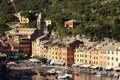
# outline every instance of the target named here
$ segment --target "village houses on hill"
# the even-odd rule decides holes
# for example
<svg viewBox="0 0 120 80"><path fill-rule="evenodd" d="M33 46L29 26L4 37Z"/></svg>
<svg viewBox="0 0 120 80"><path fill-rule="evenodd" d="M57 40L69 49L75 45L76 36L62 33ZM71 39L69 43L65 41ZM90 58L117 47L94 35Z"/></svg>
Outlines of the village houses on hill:
<svg viewBox="0 0 120 80"><path fill-rule="evenodd" d="M52 36L50 37L48 36L48 32L44 30L45 21L44 20L41 13L39 13L37 20L37 28L23 28L17 27L11 30L6 32L6 37L2 38L0 38L0 51L1 53L12 54L22 53L26 54L30 56L39 56L45 58L46 58L50 61L57 61L57 64L62 63L66 65L74 65L72 64L78 65L82 65L82 67L88 67L90 66L99 67L103 69L108 69L120 67L120 43L115 41L112 41L108 39L103 40L105 41L99 42L91 42L88 40L80 37L66 38L62 40ZM74 24L73 26L74 21L70 24L68 23L72 21L65 22L65 24L66 28L68 26L72 28L74 28ZM50 21L50 23L48 25L52 23Z"/></svg>

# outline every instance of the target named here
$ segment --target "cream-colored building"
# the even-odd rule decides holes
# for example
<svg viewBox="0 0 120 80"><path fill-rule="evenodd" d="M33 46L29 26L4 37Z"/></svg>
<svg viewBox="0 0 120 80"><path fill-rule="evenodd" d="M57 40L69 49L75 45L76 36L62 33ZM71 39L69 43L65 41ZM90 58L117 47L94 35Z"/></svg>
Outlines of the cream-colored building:
<svg viewBox="0 0 120 80"><path fill-rule="evenodd" d="M13 28L15 29L11 29L11 30L6 32L7 35L17 36L22 35L23 38L24 36L30 39L32 34L33 34L36 29L37 28Z"/></svg>
<svg viewBox="0 0 120 80"><path fill-rule="evenodd" d="M46 26L48 26L52 24L52 21L50 20L45 20L45 21Z"/></svg>
<svg viewBox="0 0 120 80"><path fill-rule="evenodd" d="M103 41L105 42L99 42L92 45L90 43L90 47L87 43L87 47L85 44L83 47L76 48L74 55L74 63L77 64L90 64L94 66L102 67L104 69L110 69L116 67L120 67L120 58L119 60L120 56L120 43L116 42L109 42Z"/></svg>
<svg viewBox="0 0 120 80"><path fill-rule="evenodd" d="M26 18L20 15L21 12L13 14L17 17L18 17L18 18L21 24L22 23L29 23L29 18Z"/></svg>
<svg viewBox="0 0 120 80"><path fill-rule="evenodd" d="M34 55L46 58L48 57L48 53L47 55L48 52L47 49L48 51L47 47L48 49L48 45L50 41L48 40L43 39L47 36L42 35L44 36L42 36L37 38L36 40L32 41L32 56L36 56Z"/></svg>
<svg viewBox="0 0 120 80"><path fill-rule="evenodd" d="M75 50L74 57L74 64L80 65L78 64L84 64L85 62L84 55L85 57L84 52L84 50L80 48L76 48Z"/></svg>
<svg viewBox="0 0 120 80"><path fill-rule="evenodd" d="M104 46L106 47L106 69L114 68L115 67L119 67L120 65L120 48L119 50L120 43L109 43L108 46Z"/></svg>

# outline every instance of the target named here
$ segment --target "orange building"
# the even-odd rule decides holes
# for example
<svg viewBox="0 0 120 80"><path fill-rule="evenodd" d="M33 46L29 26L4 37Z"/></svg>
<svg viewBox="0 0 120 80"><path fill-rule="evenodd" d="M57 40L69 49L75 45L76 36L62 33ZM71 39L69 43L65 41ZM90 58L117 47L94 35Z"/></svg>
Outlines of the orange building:
<svg viewBox="0 0 120 80"><path fill-rule="evenodd" d="M73 41L69 43L69 42L66 44L61 44L63 43L52 45L54 46L49 46L48 51L48 58L52 60L57 60L63 62L67 65L72 65L74 62L74 51L75 47L77 47L80 43L81 45L81 41L77 40L75 40Z"/></svg>
<svg viewBox="0 0 120 80"><path fill-rule="evenodd" d="M66 64L66 65L71 64L73 64L74 60L74 49L72 47L68 47L55 45L56 46L53 46L49 47L48 52L49 56L47 57L52 60L57 60Z"/></svg>
<svg viewBox="0 0 120 80"><path fill-rule="evenodd" d="M76 25L78 24L76 20L71 20L64 22L64 26L72 29L75 28Z"/></svg>

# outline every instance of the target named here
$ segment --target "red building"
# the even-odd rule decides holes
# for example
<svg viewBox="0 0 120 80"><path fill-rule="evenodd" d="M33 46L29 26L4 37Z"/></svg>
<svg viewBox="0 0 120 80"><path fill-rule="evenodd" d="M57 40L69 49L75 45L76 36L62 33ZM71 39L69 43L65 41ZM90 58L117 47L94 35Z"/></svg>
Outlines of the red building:
<svg viewBox="0 0 120 80"><path fill-rule="evenodd" d="M31 55L31 49L32 51L31 46L31 44L30 39L20 39L19 42L19 50L21 53L25 53L26 54Z"/></svg>
<svg viewBox="0 0 120 80"><path fill-rule="evenodd" d="M70 28L71 29L76 28L74 27L78 24L76 20L70 20L65 22L64 21L64 26Z"/></svg>

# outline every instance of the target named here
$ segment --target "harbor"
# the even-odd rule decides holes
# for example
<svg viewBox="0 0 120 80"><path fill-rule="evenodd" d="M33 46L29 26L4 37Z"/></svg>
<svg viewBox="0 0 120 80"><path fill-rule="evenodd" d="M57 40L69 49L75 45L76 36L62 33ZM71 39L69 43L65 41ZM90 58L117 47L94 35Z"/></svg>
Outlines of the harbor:
<svg viewBox="0 0 120 80"><path fill-rule="evenodd" d="M92 68L88 67L88 68L78 66L74 66L68 67L60 65L56 65L44 64L40 62L31 62L27 60L23 60L22 62L21 60L14 63L10 64L7 65L7 71L9 74L11 76L18 80L25 80L23 79L30 80L62 80L66 79L67 80L119 80L119 73L120 72L116 73L110 70L108 71L102 71L96 68L97 69L92 69L93 67Z"/></svg>

